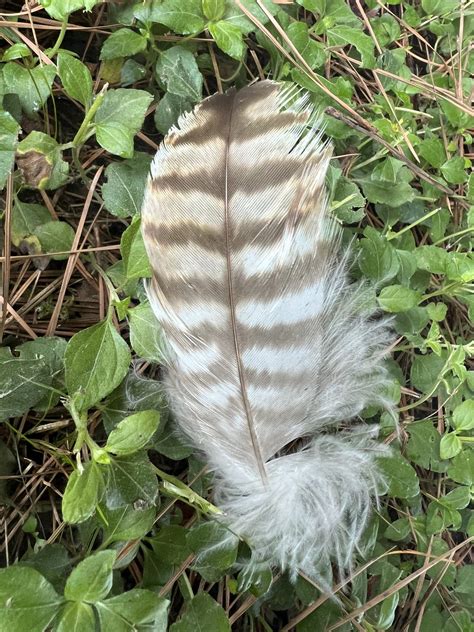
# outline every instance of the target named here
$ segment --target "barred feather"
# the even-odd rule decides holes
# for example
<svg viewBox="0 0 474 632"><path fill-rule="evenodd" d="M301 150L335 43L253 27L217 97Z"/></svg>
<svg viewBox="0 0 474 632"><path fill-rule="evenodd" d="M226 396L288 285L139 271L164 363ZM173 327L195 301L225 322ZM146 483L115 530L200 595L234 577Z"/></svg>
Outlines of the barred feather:
<svg viewBox="0 0 474 632"><path fill-rule="evenodd" d="M251 543L257 560L269 560L295 573L299 569L321 577L332 559L346 568L366 521L379 479L373 460L379 449L371 437L361 433L318 434L324 427L354 417L370 402L384 403L383 388L386 379L381 361L387 340L385 324L370 318L360 299L360 288L348 285L343 262L337 259L338 241L334 223L327 217L324 181L331 153L311 124L315 114L304 96L299 99L273 82L266 81L204 100L169 133L154 160L142 211L143 235L154 274L148 293L166 339L167 389L177 422L216 473L216 498L225 512L227 524ZM284 453L289 443L297 453Z"/></svg>

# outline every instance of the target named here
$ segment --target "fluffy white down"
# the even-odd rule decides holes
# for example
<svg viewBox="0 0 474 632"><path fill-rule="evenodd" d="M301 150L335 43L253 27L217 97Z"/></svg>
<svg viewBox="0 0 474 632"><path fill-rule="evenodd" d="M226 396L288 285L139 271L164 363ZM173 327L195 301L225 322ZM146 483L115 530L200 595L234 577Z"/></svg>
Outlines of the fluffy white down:
<svg viewBox="0 0 474 632"><path fill-rule="evenodd" d="M386 448L373 440L373 433L362 432L358 429L351 432L315 437L307 448L296 453L279 457L267 463L268 479L266 485L255 478L251 481L243 475L232 480L218 480L216 493L218 503L225 513L223 520L228 527L251 543L255 564L265 561L278 565L295 578L297 571L302 571L317 579L325 589L330 590L332 561L342 573L347 570L371 512L372 498L382 490L383 479L376 467L375 458L386 452Z"/></svg>

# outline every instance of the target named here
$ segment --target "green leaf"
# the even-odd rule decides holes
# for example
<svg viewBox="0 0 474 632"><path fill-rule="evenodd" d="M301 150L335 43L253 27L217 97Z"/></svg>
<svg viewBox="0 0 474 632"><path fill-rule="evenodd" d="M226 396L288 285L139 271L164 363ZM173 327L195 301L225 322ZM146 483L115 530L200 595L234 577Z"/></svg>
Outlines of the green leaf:
<svg viewBox="0 0 474 632"><path fill-rule="evenodd" d="M362 25L358 28L341 25L337 25L337 28L331 28L327 30L328 42L329 46L344 46L348 44L353 45L360 54L363 68L375 68L374 43L370 36L364 34L362 30Z"/></svg>
<svg viewBox="0 0 474 632"><path fill-rule="evenodd" d="M71 13L80 9L86 8L88 11L100 0L41 0L40 3L46 10L51 17L57 20L62 21Z"/></svg>
<svg viewBox="0 0 474 632"><path fill-rule="evenodd" d="M132 89L117 89L108 91L95 116L96 136L100 145L112 153L125 158L131 158L133 154L133 137L140 129L143 123L146 111L153 97L147 91Z"/></svg>
<svg viewBox="0 0 474 632"><path fill-rule="evenodd" d="M470 490L468 486L460 486L438 499L439 503L453 510L462 509L466 508L469 504L471 499L471 495Z"/></svg>
<svg viewBox="0 0 474 632"><path fill-rule="evenodd" d="M108 60L132 56L146 49L147 41L146 37L128 28L120 28L109 36L105 41L102 47L100 55L100 60Z"/></svg>
<svg viewBox="0 0 474 632"><path fill-rule="evenodd" d="M51 254L54 260L64 260L68 258L69 254L56 255L52 254L56 252L68 252L72 249L75 233L73 229L68 223L60 221L49 221L35 228L34 234L39 240L41 244L42 250L45 253Z"/></svg>
<svg viewBox="0 0 474 632"><path fill-rule="evenodd" d="M160 419L159 411L149 410L136 413L123 419L109 435L105 449L108 451L118 455L125 455L133 453L145 447L152 436L158 428Z"/></svg>
<svg viewBox="0 0 474 632"><path fill-rule="evenodd" d="M424 11L429 15L442 15L447 14L459 8L459 4L458 0L422 0L421 5Z"/></svg>
<svg viewBox="0 0 474 632"><path fill-rule="evenodd" d="M135 508L129 505L114 509L110 509L104 506L100 508L100 513L98 516L103 524L103 538L110 544L116 542L131 540L138 540L144 537L152 528L156 518L156 507L139 507Z"/></svg>
<svg viewBox="0 0 474 632"><path fill-rule="evenodd" d="M4 187L8 176L13 166L14 155L17 144L17 139L20 128L19 124L16 121L8 112L0 111L0 191Z"/></svg>
<svg viewBox="0 0 474 632"><path fill-rule="evenodd" d="M206 26L206 20L203 14L201 0L165 0L160 4L154 6L151 15L152 20L165 25L177 33L185 35L193 34L197 34L204 30Z"/></svg>
<svg viewBox="0 0 474 632"><path fill-rule="evenodd" d="M412 531L411 524L408 518L401 518L396 520L388 526L384 533L384 537L396 542L405 540L409 539Z"/></svg>
<svg viewBox="0 0 474 632"><path fill-rule="evenodd" d="M215 23L211 23L208 28L218 47L231 57L238 60L242 59L245 49L245 45L242 32L235 26L223 20Z"/></svg>
<svg viewBox="0 0 474 632"><path fill-rule="evenodd" d="M409 183L413 177L407 167L400 161L393 158L387 158L376 166L370 174L370 177L365 177L358 180L362 186L364 194L370 202L377 203L383 203L390 207L398 207L404 204L412 201L417 191L411 187Z"/></svg>
<svg viewBox="0 0 474 632"><path fill-rule="evenodd" d="M420 466L437 472L444 471L445 467L440 462L440 453L439 449L441 437L439 433L430 420L425 420L409 424L407 428L409 435L409 439L406 445L406 456L413 462Z"/></svg>
<svg viewBox="0 0 474 632"><path fill-rule="evenodd" d="M121 162L114 162L108 165L105 171L106 181L102 187L102 193L105 205L108 211L114 215L123 218L139 214L142 204L145 187L150 168L151 156L141 152L135 152L132 159Z"/></svg>
<svg viewBox="0 0 474 632"><path fill-rule="evenodd" d="M18 144L17 151L17 164L22 172L25 183L29 186L41 189L55 189L60 187L67 181L69 166L62 158L61 148L55 139L41 132L33 131L23 140Z"/></svg>
<svg viewBox="0 0 474 632"><path fill-rule="evenodd" d="M106 507L112 510L133 504L139 507L153 507L157 501L158 495L158 481L153 468L145 452L137 452L131 455L121 456L112 459L111 463L107 468L109 477L106 494L104 500Z"/></svg>
<svg viewBox="0 0 474 632"><path fill-rule="evenodd" d="M145 302L132 309L128 310L128 314L130 329L130 342L133 349L137 355L151 362L160 362L163 357L163 343L161 331L161 327L154 314L150 304Z"/></svg>
<svg viewBox="0 0 474 632"><path fill-rule="evenodd" d="M28 554L22 558L21 565L25 565L35 569L49 581L57 591L62 593L65 580L71 569L71 564L68 552L64 546L58 543L46 544L40 549L34 552Z"/></svg>
<svg viewBox="0 0 474 632"><path fill-rule="evenodd" d="M462 443L458 436L457 436L455 432L451 432L441 437L440 448L440 455L441 459L449 459L455 456L461 452L462 448Z"/></svg>
<svg viewBox="0 0 474 632"><path fill-rule="evenodd" d="M187 543L191 550L198 555L198 568L207 566L215 570L219 570L223 571L231 567L236 562L238 543L238 539L230 531L220 524L213 522L203 522L195 526L187 533Z"/></svg>
<svg viewBox="0 0 474 632"><path fill-rule="evenodd" d="M436 322L440 322L444 320L446 316L447 312L447 305L443 303L427 303L426 308L430 319Z"/></svg>
<svg viewBox="0 0 474 632"><path fill-rule="evenodd" d="M369 227L364 230L365 238L360 241L361 254L358 260L359 266L364 275L373 280L387 280L392 277L398 272L399 264L395 250L373 227Z"/></svg>
<svg viewBox="0 0 474 632"><path fill-rule="evenodd" d="M21 106L27 115L31 117L34 113L40 110L50 95L52 83L56 74L55 65L50 65L38 66L32 69L26 68L14 62L9 62L3 66L3 72L6 88L6 94L10 93L18 95Z"/></svg>
<svg viewBox="0 0 474 632"><path fill-rule="evenodd" d="M23 414L38 403L49 392L48 387L52 384L51 364L46 354L34 354L24 353L22 344L15 349L19 356L12 356L8 348L3 348L0 357L0 382L2 386L2 391L0 401L0 421Z"/></svg>
<svg viewBox="0 0 474 632"><path fill-rule="evenodd" d="M122 235L120 248L124 264L124 271L128 280L144 277L151 277L152 273L140 228L140 218L135 216L129 226Z"/></svg>
<svg viewBox="0 0 474 632"><path fill-rule="evenodd" d="M235 3L228 0L226 3L226 8L223 19L235 26L245 34L256 31L256 28L252 21L245 15ZM261 24L265 25L269 20L265 12L262 11L255 0L241 0L241 3L247 11L251 13ZM271 15L275 15L279 9L279 6L271 0L261 0L261 3Z"/></svg>
<svg viewBox="0 0 474 632"><path fill-rule="evenodd" d="M213 21L217 21L221 19L224 14L225 10L225 0L202 0L202 9L204 14L209 20Z"/></svg>
<svg viewBox="0 0 474 632"><path fill-rule="evenodd" d="M321 44L309 36L309 32L308 25L303 22L297 22L295 21L290 24L286 31L287 36L298 51L310 67L313 69L320 67L325 63L326 55L324 48Z"/></svg>
<svg viewBox="0 0 474 632"><path fill-rule="evenodd" d="M41 632L48 627L58 611L63 600L56 592L52 586L42 575L32 568L14 565L7 568L0 569L0 627L6 632L19 632L24 629L30 632Z"/></svg>
<svg viewBox="0 0 474 632"><path fill-rule="evenodd" d="M79 602L69 602L65 605L57 626L56 632L67 632L83 630L83 631L95 629L95 617L93 609L89 604L78 601Z"/></svg>
<svg viewBox="0 0 474 632"><path fill-rule="evenodd" d="M11 46L4 51L1 61L4 62L27 57L31 57L32 54L30 48L26 44L22 43L16 43Z"/></svg>
<svg viewBox="0 0 474 632"><path fill-rule="evenodd" d="M193 54L189 51L180 46L175 46L163 52L162 52L156 65L156 76L166 87L169 92L195 103L201 99L202 95L203 78L200 72Z"/></svg>
<svg viewBox="0 0 474 632"><path fill-rule="evenodd" d="M51 216L47 208L38 204L31 204L23 202L16 198L13 206L12 213L11 238L14 245L18 247L23 238L33 235L35 233L35 229L44 224L51 221Z"/></svg>
<svg viewBox="0 0 474 632"><path fill-rule="evenodd" d="M112 571L116 558L116 552L112 550L106 550L92 554L78 564L76 568L72 571L66 582L64 593L66 599L72 601L94 603L103 599L111 591L113 578Z"/></svg>
<svg viewBox="0 0 474 632"><path fill-rule="evenodd" d="M162 416L166 417L166 413L167 407L163 407L163 392L162 385L156 380L138 376L132 372L127 375L125 379L106 401L102 409L105 428L109 432L126 416L134 412L152 409L162 409Z"/></svg>
<svg viewBox="0 0 474 632"><path fill-rule="evenodd" d="M455 156L444 163L441 167L441 171L444 177L448 183L455 184L460 184L464 183L467 179L467 174L465 170L464 162L464 158L460 156Z"/></svg>
<svg viewBox="0 0 474 632"><path fill-rule="evenodd" d="M109 318L89 328L84 329L73 336L68 344L65 355L66 383L69 395L78 395L76 406L81 410L86 410L101 400L116 388L126 375L131 358L129 347L113 326Z"/></svg>
<svg viewBox="0 0 474 632"><path fill-rule="evenodd" d="M64 522L71 524L78 524L88 519L95 511L97 505L104 491L104 485L103 476L99 465L93 461L90 461L85 464L82 472L78 469L74 470L69 477L62 501L62 511Z"/></svg>
<svg viewBox="0 0 474 632"><path fill-rule="evenodd" d="M186 98L167 92L160 100L155 111L154 120L157 129L163 134L167 134L170 128L175 125L182 114L191 110L193 106L191 102Z"/></svg>
<svg viewBox="0 0 474 632"><path fill-rule="evenodd" d="M420 270L426 270L432 274L446 274L446 268L449 258L449 253L443 248L438 248L435 246L418 246L414 252L417 264Z"/></svg>
<svg viewBox="0 0 474 632"><path fill-rule="evenodd" d="M163 525L158 532L150 541L154 551L160 563L178 566L188 558L191 553L186 537L186 530L182 527L178 525Z"/></svg>
<svg viewBox="0 0 474 632"><path fill-rule="evenodd" d="M426 355L416 355L412 363L410 379L415 388L424 393L429 393L433 388L439 379L440 375L445 363L444 359L434 354L428 354Z"/></svg>
<svg viewBox="0 0 474 632"><path fill-rule="evenodd" d="M110 598L105 601L97 603L96 605L103 630L110 629L116 630L116 627L108 628L103 623L109 619L105 613L114 615L120 619L124 619L135 626L149 623L154 623L153 630L165 630L167 621L167 614L169 601L159 596L155 593L149 590L139 589L133 589Z"/></svg>
<svg viewBox="0 0 474 632"><path fill-rule="evenodd" d="M399 285L393 285L382 289L382 290L378 299L379 305L387 312L394 313L407 311L416 306L421 299L421 293L406 287Z"/></svg>
<svg viewBox="0 0 474 632"><path fill-rule="evenodd" d="M417 151L433 168L439 169L446 160L446 152L443 144L439 138L430 138L422 141L417 147Z"/></svg>
<svg viewBox="0 0 474 632"><path fill-rule="evenodd" d="M453 424L456 429L460 431L466 431L474 429L474 400L470 399L472 400L467 400L455 408L453 415Z"/></svg>
<svg viewBox="0 0 474 632"><path fill-rule="evenodd" d="M452 480L458 483L469 486L474 484L474 452L469 449L462 450L462 452L455 456L449 466L447 473Z"/></svg>
<svg viewBox="0 0 474 632"><path fill-rule="evenodd" d="M381 472L386 478L388 485L388 494L391 496L404 499L413 497L419 495L419 483L418 478L414 469L401 455L393 455L379 458L379 463Z"/></svg>
<svg viewBox="0 0 474 632"><path fill-rule="evenodd" d="M92 80L90 72L86 65L68 53L60 52L57 58L59 76L67 95L72 98L78 101L87 108L90 104L92 97Z"/></svg>
<svg viewBox="0 0 474 632"><path fill-rule="evenodd" d="M178 622L171 625L169 632L195 632L200 629L205 630L212 630L212 632L230 632L231 628L229 620L223 608L213 600L211 596L205 593L199 593L188 603L184 614Z"/></svg>

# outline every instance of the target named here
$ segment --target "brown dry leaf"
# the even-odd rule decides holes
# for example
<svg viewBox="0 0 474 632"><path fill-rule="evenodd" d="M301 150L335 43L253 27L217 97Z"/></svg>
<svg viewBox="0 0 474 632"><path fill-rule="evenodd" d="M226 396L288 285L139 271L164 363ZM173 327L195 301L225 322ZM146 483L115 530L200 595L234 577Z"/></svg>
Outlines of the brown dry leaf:
<svg viewBox="0 0 474 632"><path fill-rule="evenodd" d="M32 150L22 154L17 153L16 158L16 162L18 167L22 173L24 180L27 185L39 188L42 188L50 176L51 174L53 165L50 163L45 155L36 151Z"/></svg>
<svg viewBox="0 0 474 632"><path fill-rule="evenodd" d="M19 245L19 248L22 254L35 255L42 255L41 245L37 236L32 235L27 237L23 238ZM40 256L35 256L31 259L35 268L41 270L45 270L49 263L51 259L49 256L44 255Z"/></svg>

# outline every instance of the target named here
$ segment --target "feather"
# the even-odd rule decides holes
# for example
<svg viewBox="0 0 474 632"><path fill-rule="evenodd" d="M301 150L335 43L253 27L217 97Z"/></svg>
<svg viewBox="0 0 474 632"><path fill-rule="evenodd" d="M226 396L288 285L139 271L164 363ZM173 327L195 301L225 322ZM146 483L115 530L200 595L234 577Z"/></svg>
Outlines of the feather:
<svg viewBox="0 0 474 632"><path fill-rule="evenodd" d="M338 258L339 240L334 221L328 217L324 181L331 153L312 122L316 116L307 98L266 80L240 90L211 96L182 118L165 139L154 160L142 210L142 232L154 275L147 292L163 331L166 347L166 388L177 423L215 472L215 494L230 529L249 541L256 562L267 560L295 574L299 569L317 578L326 576L332 560L342 569L347 568L364 528L380 481L375 459L382 449L366 431L326 433L328 426L355 417L370 403L388 405L383 392L387 380L382 361L387 342L387 327L364 307L363 287L347 283L345 257Z"/></svg>

